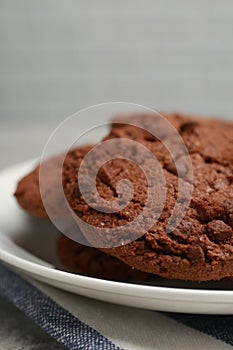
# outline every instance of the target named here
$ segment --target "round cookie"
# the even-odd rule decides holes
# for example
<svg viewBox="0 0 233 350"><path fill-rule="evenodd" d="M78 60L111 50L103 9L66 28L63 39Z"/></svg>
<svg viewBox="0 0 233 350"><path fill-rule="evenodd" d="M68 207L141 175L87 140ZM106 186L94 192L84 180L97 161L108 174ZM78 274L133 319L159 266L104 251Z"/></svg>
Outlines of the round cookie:
<svg viewBox="0 0 233 350"><path fill-rule="evenodd" d="M177 172L173 162L168 152L160 141L144 131L134 126L124 125L119 122L105 139L120 138L134 139L149 148L159 161L163 168L167 184L167 194L164 209L158 221L143 236L132 243L114 248L102 250L129 265L141 271L158 275L167 278L197 281L216 280L233 275L233 231L232 227L233 199L233 124L229 122L224 122L208 119L189 118L177 114L167 118L176 126L189 151L194 173L193 193L190 205L182 221L174 231L167 233L166 226L171 215L177 198L178 183ZM118 181L128 177L135 189L132 201L125 209L117 213L104 213L88 206L80 192L73 190L77 187L76 174L76 155L74 151L64 163L63 184L67 199L75 213L84 221L94 226L100 227L111 228L122 226L129 222L142 211L146 195L146 183L139 169L125 160L117 159L105 164L99 172L96 181L98 191L100 195L108 200L114 200L116 196L116 185ZM133 122L135 117L126 118L126 122ZM66 184L74 183L74 188L66 185ZM164 129L164 138L169 137ZM186 181L186 175L184 170L183 181ZM156 209L157 202L153 205Z"/></svg>
<svg viewBox="0 0 233 350"><path fill-rule="evenodd" d="M153 275L147 274L137 270L125 264L119 260L104 253L94 248L88 247L80 244L73 241L67 237L61 234L58 238L57 243L57 249L59 258L61 262L64 266L69 272L78 273L86 276L110 280L125 282L142 282L148 281L152 279Z"/></svg>

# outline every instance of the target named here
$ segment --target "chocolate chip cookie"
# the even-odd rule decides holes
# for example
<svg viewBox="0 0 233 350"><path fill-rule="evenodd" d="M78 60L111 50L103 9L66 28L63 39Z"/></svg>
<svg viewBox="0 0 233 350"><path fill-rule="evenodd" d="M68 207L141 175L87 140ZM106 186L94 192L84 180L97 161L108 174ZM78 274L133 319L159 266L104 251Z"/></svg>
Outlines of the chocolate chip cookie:
<svg viewBox="0 0 233 350"><path fill-rule="evenodd" d="M161 164L166 180L166 199L163 210L158 220L139 238L131 243L107 249L102 250L139 270L168 278L197 281L212 280L217 280L233 274L233 146L233 123L209 119L201 119L194 117L188 117L176 114L167 117L177 130L185 143L192 163L193 173L193 189L190 204L178 226L172 232L167 232L167 225L177 199L178 187L177 164L184 170L181 180L185 183L189 181L185 168L185 161L178 156L175 164L164 144L164 140L168 139L172 136L162 128L160 134L160 139L137 126L125 125L122 120L118 120L105 140L121 138L133 139L145 146L152 152ZM64 164L63 183L66 196L73 210L81 219L94 227L110 229L122 226L122 231L127 237L127 229L124 233L124 226L135 218L143 211L148 189L145 176L137 165L125 159L115 159L108 162L99 170L96 183L99 196L111 202L118 197L116 189L117 183L124 178L129 179L134 189L132 200L124 209L116 213L106 213L98 205L98 200L95 193L92 198L92 206L87 205L82 194L66 185L72 183L77 187L75 161L76 157L75 152L71 154L72 162ZM136 120L142 118L144 122L150 123L149 116L135 116L124 119L126 123L134 124ZM151 211L156 211L161 198L157 198ZM116 237L109 235L109 240L116 240L116 244L120 245ZM96 241L98 245L102 238L98 232ZM88 239L93 236L95 230L93 229Z"/></svg>

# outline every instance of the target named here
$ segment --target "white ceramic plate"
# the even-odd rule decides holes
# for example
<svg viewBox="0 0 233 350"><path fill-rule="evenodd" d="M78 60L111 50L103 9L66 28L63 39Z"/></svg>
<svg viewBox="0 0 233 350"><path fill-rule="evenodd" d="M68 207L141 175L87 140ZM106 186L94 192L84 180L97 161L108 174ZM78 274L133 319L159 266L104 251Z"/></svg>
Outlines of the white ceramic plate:
<svg viewBox="0 0 233 350"><path fill-rule="evenodd" d="M69 273L59 269L59 264L56 255L55 243L57 234L56 230L48 221L44 220L31 219L19 208L13 196L17 181L33 167L36 162L27 162L12 167L0 172L0 186L1 190L0 203L0 259L9 265L39 280L68 291L104 301L154 310L194 313L213 314L233 314L233 282L225 281L201 284L191 283L184 283L176 281L169 281L161 278L155 279L154 285L145 285L113 282Z"/></svg>

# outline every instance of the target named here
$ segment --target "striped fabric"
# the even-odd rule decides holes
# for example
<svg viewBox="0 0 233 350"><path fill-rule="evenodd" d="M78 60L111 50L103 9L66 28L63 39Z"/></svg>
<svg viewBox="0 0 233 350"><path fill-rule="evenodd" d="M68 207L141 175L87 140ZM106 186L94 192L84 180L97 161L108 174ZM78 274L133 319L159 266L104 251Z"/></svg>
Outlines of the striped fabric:
<svg viewBox="0 0 233 350"><path fill-rule="evenodd" d="M110 341L94 329L93 329L84 323L67 311L26 281L3 265L1 263L0 268L0 293L10 301L14 303L16 307L21 310L51 336L63 344L69 349L80 349L121 350Z"/></svg>
<svg viewBox="0 0 233 350"><path fill-rule="evenodd" d="M67 347L67 349L87 349L116 350L123 348L116 343L122 343L121 338L121 334L118 334L119 340L116 339L115 343L107 337L81 320L56 302L57 294L54 292L54 300L52 295L48 296L34 285L30 283L4 265L0 263L0 294L13 303L16 307L22 311L52 337ZM175 349L181 349L185 348L194 349L204 344L210 349L227 349L231 348L226 344L233 345L233 316L213 316L166 313L158 313L150 312L150 317L154 315L161 316L161 322L164 317L168 320L167 329L164 329L164 333L169 335L169 324L171 320L178 321L178 327L183 325L188 326L186 332L189 333L189 345L186 338L180 339L177 337ZM128 336L126 349L132 349L136 348L135 341L129 334L122 334L123 338ZM171 341L169 346L164 343L162 333L160 343L163 343L163 349L170 349ZM203 344L202 334L206 334L210 336L205 339ZM100 323L109 321L100 316ZM125 308L125 311L130 318L129 308ZM148 320L145 316L145 328L146 330ZM200 340L197 339L197 334L200 334ZM145 336L143 328L141 336ZM76 296L68 295L71 299ZM195 329L201 332L196 334ZM137 321L135 319L135 330ZM124 316L121 321L124 322ZM122 329L116 325L116 328ZM193 344L190 343L193 338ZM141 311L138 310L139 316ZM160 348L155 346L154 349ZM46 292L49 293L49 288ZM125 327L127 330L127 323Z"/></svg>

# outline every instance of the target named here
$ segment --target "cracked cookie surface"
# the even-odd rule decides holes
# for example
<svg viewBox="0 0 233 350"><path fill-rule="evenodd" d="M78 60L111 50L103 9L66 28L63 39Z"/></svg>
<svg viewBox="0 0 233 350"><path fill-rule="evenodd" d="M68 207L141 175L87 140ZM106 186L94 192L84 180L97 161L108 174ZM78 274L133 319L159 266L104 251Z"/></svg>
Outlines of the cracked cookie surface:
<svg viewBox="0 0 233 350"><path fill-rule="evenodd" d="M118 124L113 125L111 132L105 139L126 138L133 139L143 144L156 156L163 168L166 180L167 193L164 208L157 222L141 237L132 243L113 248L102 250L139 270L159 275L166 278L199 281L209 280L213 279L217 280L233 274L233 146L233 123L214 120L191 118L176 114L167 117L178 131L189 151L194 173L193 190L190 206L178 227L168 234L166 230L166 226L171 215L177 198L178 186L178 178L174 163L162 142L137 127L123 124L118 120ZM72 208L80 218L91 225L99 227L112 228L121 226L123 234L128 235L124 230L124 225L134 219L143 209L146 197L147 187L146 179L140 169L135 165L124 159L116 159L105 164L98 173L96 183L99 195L109 201L117 198L116 187L117 182L125 178L130 180L134 188L133 199L125 209L117 213L111 214L98 211L98 201L93 194L92 202L94 209L87 205L81 194L70 190L66 185L72 183L75 188L74 172L73 167L67 166L65 161L64 184L66 196ZM161 198L157 198L152 211L156 211ZM121 122L134 123L134 117L130 117ZM75 152L71 157L75 165ZM163 138L167 138L165 129ZM185 173L182 181L186 182ZM110 235L110 239L118 239Z"/></svg>

